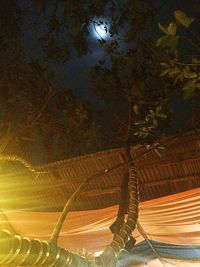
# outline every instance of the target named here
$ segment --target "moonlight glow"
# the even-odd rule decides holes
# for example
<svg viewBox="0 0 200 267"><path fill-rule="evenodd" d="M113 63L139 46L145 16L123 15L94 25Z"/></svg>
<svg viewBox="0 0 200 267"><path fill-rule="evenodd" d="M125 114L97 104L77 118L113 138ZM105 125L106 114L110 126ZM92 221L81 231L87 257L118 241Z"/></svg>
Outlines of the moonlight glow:
<svg viewBox="0 0 200 267"><path fill-rule="evenodd" d="M108 25L102 24L96 25L98 24L93 24L93 36L98 39L107 39L109 36L108 29Z"/></svg>
<svg viewBox="0 0 200 267"><path fill-rule="evenodd" d="M104 29L104 25L97 25L95 28L96 33L99 37L104 38L108 35L107 34L105 27Z"/></svg>

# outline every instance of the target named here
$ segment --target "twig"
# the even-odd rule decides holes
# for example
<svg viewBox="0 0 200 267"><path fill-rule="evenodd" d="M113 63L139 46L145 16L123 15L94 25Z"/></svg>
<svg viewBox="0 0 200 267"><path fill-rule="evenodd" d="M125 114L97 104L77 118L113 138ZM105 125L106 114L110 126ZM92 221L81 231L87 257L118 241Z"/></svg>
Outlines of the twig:
<svg viewBox="0 0 200 267"><path fill-rule="evenodd" d="M127 124L120 119L116 114L113 114L113 119L120 123L123 127L127 128Z"/></svg>
<svg viewBox="0 0 200 267"><path fill-rule="evenodd" d="M153 54L160 60L162 57L163 59L164 60L169 60L169 58L165 55L167 54L159 53L154 49L153 48L151 45L143 40L144 41L140 41L142 45L144 45L148 50L152 52L152 54Z"/></svg>
<svg viewBox="0 0 200 267"><path fill-rule="evenodd" d="M34 119L29 126L29 127L33 127L34 124L39 120L42 115L42 114L46 108L50 100L55 94L55 92L52 92L51 88L48 93L49 93L47 96L45 101L41 109L40 110L40 111L36 117Z"/></svg>
<svg viewBox="0 0 200 267"><path fill-rule="evenodd" d="M42 75L41 71L38 65L38 64L33 62L32 65L33 66L35 70L42 79L44 82L50 89L47 96L45 101L39 113L35 118L29 127L32 127L38 120L42 115L42 114L46 108L51 98L55 95L57 90L55 88L51 82L47 81L45 77L43 76L45 75Z"/></svg>
<svg viewBox="0 0 200 267"><path fill-rule="evenodd" d="M161 256L159 255L157 251L154 247L150 240L149 239L146 232L145 232L143 228L140 224L138 220L137 223L137 228L140 233L146 241L149 246L155 255L159 260L163 266L164 267L165 267L167 262L163 260Z"/></svg>

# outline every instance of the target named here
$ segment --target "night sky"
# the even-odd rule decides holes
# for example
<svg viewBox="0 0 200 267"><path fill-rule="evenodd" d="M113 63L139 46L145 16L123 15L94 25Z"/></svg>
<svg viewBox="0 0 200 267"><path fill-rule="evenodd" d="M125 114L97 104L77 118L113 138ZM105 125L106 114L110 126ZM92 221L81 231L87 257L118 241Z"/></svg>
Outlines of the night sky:
<svg viewBox="0 0 200 267"><path fill-rule="evenodd" d="M88 89L90 81L88 73L90 67L91 67L98 63L98 60L106 57L104 50L99 46L98 39L102 36L105 40L109 38L109 34L102 30L95 29L92 22L89 27L88 43L92 53L88 53L88 55L78 58L75 53L72 55L72 59L65 63L49 62L49 68L55 75L56 81L59 85L64 86L71 87L77 96L78 97L87 99L87 98L91 99L91 96L95 101L95 98ZM25 49L27 60L37 59L41 60L43 58L43 54L40 45L38 45L38 38L42 37L46 32L45 26L41 24L37 27L30 27L31 22L35 19L28 17L24 19L23 34L23 42ZM25 7L31 3L27 1L21 0L21 6ZM97 34L99 30L99 35Z"/></svg>
<svg viewBox="0 0 200 267"><path fill-rule="evenodd" d="M92 53L88 53L88 55L77 58L75 54L69 62L63 63L49 63L50 70L53 71L56 77L56 81L61 85L66 85L72 88L78 97L82 98L89 98L94 97L88 89L90 80L88 74L89 68L97 64L99 59L106 58L106 55L104 51L99 45L98 40L100 37L96 33L93 25L91 24L89 28L90 33L88 37L88 42ZM184 4L181 4L181 1L177 1L171 0L167 1L159 0L154 0L153 3L155 7L159 8L159 12L156 17L155 27L148 30L147 35L153 35L157 37L161 34L157 26L157 22L167 23L171 17L175 9L180 9L186 12L189 16L194 17L198 11L193 9L191 3L184 1ZM34 58L42 59L42 52L36 40L43 35L46 31L45 26L41 24L39 27L30 27L31 19L29 15L24 21L23 40L28 61L29 60ZM27 6L31 3L27 0L20 0L21 6ZM109 38L109 34L105 34L104 38L107 39ZM122 1L117 0L121 3ZM102 35L102 31L100 34Z"/></svg>
<svg viewBox="0 0 200 267"><path fill-rule="evenodd" d="M38 59L41 63L46 59L48 66L48 71L53 72L55 77L55 88L70 88L79 100L89 100L91 104L95 107L91 112L95 121L103 128L103 131L109 128L108 123L104 122L105 117L99 118L97 112L103 108L107 109L106 112L112 115L118 107L118 103L113 107L111 103L104 105L105 103L91 91L91 79L89 74L90 68L98 64L99 60L106 59L105 67L110 67L110 63L109 56L105 53L104 49L100 47L99 42L101 36L105 39L113 39L107 33L104 37L104 33L102 30L97 34L98 29L95 30L94 26L91 22L88 29L89 33L87 39L91 53L78 58L75 49L73 51L73 46L70 47L72 51L70 60L63 63L56 60L54 61L44 56L41 44L38 40L48 32L48 28L44 22L41 22L35 25L35 18L31 11L33 7L31 0L17 0L21 8L28 10L27 15L25 12L23 15L22 27L20 33L23 36L20 36L23 46L26 60L29 64L33 60ZM158 21L162 24L168 23L173 19L173 13L175 9L180 9L192 18L198 16L198 10L193 8L191 1L178 1L170 0L166 1L160 0L154 0L152 3L159 12L155 11L154 22L152 26L148 27L146 31L142 33L146 37L156 41L162 34L158 27ZM174 110L173 118L170 122L170 126L172 131L180 130L183 127L185 127L187 118L185 114L191 105L191 100L181 100L180 93L178 92L171 97L171 103ZM127 30L125 25L119 34L123 34ZM96 19L106 19L109 28L109 17L104 18L93 18ZM121 49L127 49L126 45L121 45ZM115 0L122 5L125 1ZM69 38L66 33L66 36L62 36L63 40ZM191 26L196 27L197 23ZM58 8L58 17L60 12ZM125 115L123 119L127 119ZM151 45L154 45L153 40ZM194 0L195 3L199 2ZM193 27L192 30L196 30ZM182 49L188 49L186 47Z"/></svg>

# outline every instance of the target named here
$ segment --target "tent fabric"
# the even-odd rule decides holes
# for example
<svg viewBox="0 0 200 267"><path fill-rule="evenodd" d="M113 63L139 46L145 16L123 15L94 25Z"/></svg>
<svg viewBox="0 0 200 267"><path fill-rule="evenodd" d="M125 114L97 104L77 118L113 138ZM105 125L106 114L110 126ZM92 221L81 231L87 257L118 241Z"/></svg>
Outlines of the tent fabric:
<svg viewBox="0 0 200 267"><path fill-rule="evenodd" d="M171 259L164 259L165 264L164 267L199 267L200 266L200 262L198 261L183 261ZM163 264L157 259L158 260L153 260L147 263L133 264L129 264L122 267L162 267L163 267ZM123 266L119 266L121 267Z"/></svg>
<svg viewBox="0 0 200 267"><path fill-rule="evenodd" d="M195 189L172 195L144 202L140 204L139 220L149 239L164 243L168 243L176 245L200 245L200 217L199 213L200 197L200 188ZM84 250L90 252L102 251L112 240L112 235L109 229L116 217L118 206L113 206L108 208L88 211L69 212L59 238L59 245L75 252ZM20 235L47 240L50 236L60 214L60 212L41 212L15 211L3 210L4 214L12 226L13 230ZM0 217L1 229L10 227L7 223L5 217ZM143 239L141 235L136 229L133 234L139 244Z"/></svg>
<svg viewBox="0 0 200 267"><path fill-rule="evenodd" d="M198 261L200 266L200 246L182 246L178 245L166 244L154 241L151 241L154 247L161 258L168 262L168 259L174 260L185 261L197 262ZM156 259L156 256L152 251L146 241L142 241L142 242L138 244L129 252L125 251L125 250L121 252L120 258L117 266L120 267L125 265L128 266L147 263L152 261Z"/></svg>

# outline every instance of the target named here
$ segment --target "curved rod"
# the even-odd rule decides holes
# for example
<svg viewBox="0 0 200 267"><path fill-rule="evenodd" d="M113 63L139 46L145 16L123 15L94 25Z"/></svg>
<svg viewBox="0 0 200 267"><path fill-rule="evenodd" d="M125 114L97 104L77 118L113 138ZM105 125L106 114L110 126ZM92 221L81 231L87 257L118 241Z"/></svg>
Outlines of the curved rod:
<svg viewBox="0 0 200 267"><path fill-rule="evenodd" d="M77 254L68 251L62 248L56 247L58 246L53 246L46 241L41 241L37 239L31 239L17 235L12 235L8 230L2 230L0 233L0 266L33 266L64 267L70 266L71 267L89 267L89 262L83 257Z"/></svg>
<svg viewBox="0 0 200 267"><path fill-rule="evenodd" d="M77 267L87 267L91 266L89 261L79 255L70 252L65 249L57 247L50 242L45 241L41 241L36 239L31 240L28 238L10 234L10 232L4 230L0 232L0 266L31 266L35 265L39 266L58 267L62 266ZM135 166L133 162L131 162L129 168L129 187L130 199L128 217L126 223L122 227L118 234L116 234L113 240L110 245L106 247L106 248L100 257L96 258L96 262L97 266L108 267L115 267L117 262L118 257L120 250L124 248L125 244L129 239L132 233L135 228L138 215L138 180L137 171Z"/></svg>
<svg viewBox="0 0 200 267"><path fill-rule="evenodd" d="M21 164L31 172L35 173L36 174L46 173L47 172L37 170L37 168L33 167L30 162L29 162L17 155L6 155L0 154L0 161L4 161L19 162Z"/></svg>
<svg viewBox="0 0 200 267"><path fill-rule="evenodd" d="M49 242L50 243L55 246L57 246L58 238L59 238L59 234L60 232L67 215L71 207L71 204L73 201L77 196L85 185L86 185L87 181L87 179L85 179L79 186L75 191L67 202L58 220L57 224L56 224L54 229Z"/></svg>

